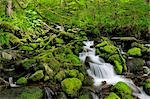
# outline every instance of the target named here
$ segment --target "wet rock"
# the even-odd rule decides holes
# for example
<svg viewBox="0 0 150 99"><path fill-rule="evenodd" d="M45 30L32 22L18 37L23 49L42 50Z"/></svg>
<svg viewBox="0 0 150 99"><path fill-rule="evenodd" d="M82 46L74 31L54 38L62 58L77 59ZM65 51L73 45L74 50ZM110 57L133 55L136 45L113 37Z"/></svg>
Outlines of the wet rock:
<svg viewBox="0 0 150 99"><path fill-rule="evenodd" d="M131 58L133 59L128 59L127 64L129 71L133 73L137 73L137 71L139 71L143 70L143 66L145 62L143 59L139 58Z"/></svg>
<svg viewBox="0 0 150 99"><path fill-rule="evenodd" d="M39 70L37 71L28 78L33 81L37 81L43 78L44 77L43 70Z"/></svg>
<svg viewBox="0 0 150 99"><path fill-rule="evenodd" d="M64 92L68 93L67 94L71 96L75 96L78 90L81 88L82 84L82 83L79 79L75 78L68 78L64 79L61 83L61 86Z"/></svg>

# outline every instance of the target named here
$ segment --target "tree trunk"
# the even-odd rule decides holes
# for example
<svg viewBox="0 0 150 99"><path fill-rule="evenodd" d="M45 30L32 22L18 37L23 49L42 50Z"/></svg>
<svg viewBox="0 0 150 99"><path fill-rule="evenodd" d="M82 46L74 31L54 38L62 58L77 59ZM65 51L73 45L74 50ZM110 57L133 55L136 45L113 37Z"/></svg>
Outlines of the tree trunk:
<svg viewBox="0 0 150 99"><path fill-rule="evenodd" d="M6 8L6 12L5 10L7 16L9 17L12 16L12 11L13 13L12 6L12 0L7 0Z"/></svg>

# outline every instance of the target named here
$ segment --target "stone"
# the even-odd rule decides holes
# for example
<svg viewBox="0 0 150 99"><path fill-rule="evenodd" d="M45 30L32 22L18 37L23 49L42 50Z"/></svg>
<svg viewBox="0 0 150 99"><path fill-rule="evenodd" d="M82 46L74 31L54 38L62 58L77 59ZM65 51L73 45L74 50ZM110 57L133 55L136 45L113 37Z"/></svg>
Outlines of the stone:
<svg viewBox="0 0 150 99"><path fill-rule="evenodd" d="M39 70L37 71L28 78L33 81L38 81L44 77L43 70Z"/></svg>

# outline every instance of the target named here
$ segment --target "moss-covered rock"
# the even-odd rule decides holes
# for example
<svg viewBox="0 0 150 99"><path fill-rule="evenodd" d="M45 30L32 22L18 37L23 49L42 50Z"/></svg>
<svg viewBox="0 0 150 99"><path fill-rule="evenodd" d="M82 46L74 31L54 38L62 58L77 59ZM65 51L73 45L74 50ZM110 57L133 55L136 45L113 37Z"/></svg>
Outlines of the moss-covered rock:
<svg viewBox="0 0 150 99"><path fill-rule="evenodd" d="M47 75L44 76L44 81L47 81L51 78Z"/></svg>
<svg viewBox="0 0 150 99"><path fill-rule="evenodd" d="M118 93L121 94L122 94L122 93L131 95L132 94L132 90L126 83L119 81L121 82L116 83L112 88L113 91Z"/></svg>
<svg viewBox="0 0 150 99"><path fill-rule="evenodd" d="M36 60L34 59L26 59L22 61L21 61L23 68L27 70L31 67L36 64Z"/></svg>
<svg viewBox="0 0 150 99"><path fill-rule="evenodd" d="M90 99L90 98L89 94L86 94L79 96L79 99Z"/></svg>
<svg viewBox="0 0 150 99"><path fill-rule="evenodd" d="M117 54L113 54L115 55L111 55L108 59L109 62L118 61L120 63L122 63L120 56Z"/></svg>
<svg viewBox="0 0 150 99"><path fill-rule="evenodd" d="M132 95L128 94L126 94L122 93L121 98L122 99L134 99Z"/></svg>
<svg viewBox="0 0 150 99"><path fill-rule="evenodd" d="M27 51L33 51L34 49L32 47L24 45L25 46L21 46L20 49L20 50Z"/></svg>
<svg viewBox="0 0 150 99"><path fill-rule="evenodd" d="M73 54L69 54L68 53L67 58L71 63L76 64L80 64L81 63L79 57Z"/></svg>
<svg viewBox="0 0 150 99"><path fill-rule="evenodd" d="M141 51L141 49L136 47L129 49L127 53L130 55L128 56L142 56Z"/></svg>
<svg viewBox="0 0 150 99"><path fill-rule="evenodd" d="M109 93L109 95L105 98L108 99L121 99L116 93L113 92Z"/></svg>
<svg viewBox="0 0 150 99"><path fill-rule="evenodd" d="M52 78L54 73L53 74L53 70L47 65L49 64L44 63L43 66L44 64L45 71L47 75L51 78Z"/></svg>
<svg viewBox="0 0 150 99"><path fill-rule="evenodd" d="M43 70L39 70L37 71L28 78L33 81L37 81L43 78L44 77Z"/></svg>
<svg viewBox="0 0 150 99"><path fill-rule="evenodd" d="M130 72L136 73L138 71L143 70L143 66L145 62L143 59L139 58L134 58L132 59L127 61L127 65Z"/></svg>
<svg viewBox="0 0 150 99"><path fill-rule="evenodd" d="M19 78L16 82L16 84L22 85L26 85L27 83L27 78L23 77Z"/></svg>
<svg viewBox="0 0 150 99"><path fill-rule="evenodd" d="M115 66L115 70L117 73L118 74L122 74L122 70L123 68L121 64L117 61L115 60L114 62Z"/></svg>
<svg viewBox="0 0 150 99"><path fill-rule="evenodd" d="M37 43L30 43L29 46L30 46L34 49L35 49L39 46L38 45Z"/></svg>
<svg viewBox="0 0 150 99"><path fill-rule="evenodd" d="M78 76L79 72L78 70L74 69L70 70L67 70L65 71L68 76L68 77L72 77L76 78Z"/></svg>
<svg viewBox="0 0 150 99"><path fill-rule="evenodd" d="M75 78L68 78L64 79L61 83L61 86L64 92L66 92L68 95L72 96L76 95L77 91L81 88L82 84L82 83L79 79Z"/></svg>
<svg viewBox="0 0 150 99"><path fill-rule="evenodd" d="M20 95L19 95L18 99L41 99L43 96L43 92L40 88L36 87L27 87L27 89L26 87Z"/></svg>
<svg viewBox="0 0 150 99"><path fill-rule="evenodd" d="M54 78L56 79L54 80L61 81L65 78L66 78L66 75L64 71L59 71L55 76Z"/></svg>
<svg viewBox="0 0 150 99"><path fill-rule="evenodd" d="M149 78L145 80L143 88L146 94L147 93L150 97L150 78Z"/></svg>
<svg viewBox="0 0 150 99"><path fill-rule="evenodd" d="M103 51L110 54L114 54L117 53L117 47L116 47L112 45L107 45L103 47Z"/></svg>
<svg viewBox="0 0 150 99"><path fill-rule="evenodd" d="M107 45L109 43L106 41L104 41L96 45L96 47L103 47Z"/></svg>
<svg viewBox="0 0 150 99"><path fill-rule="evenodd" d="M81 79L79 80L84 81L84 75L81 73L78 74L78 79Z"/></svg>

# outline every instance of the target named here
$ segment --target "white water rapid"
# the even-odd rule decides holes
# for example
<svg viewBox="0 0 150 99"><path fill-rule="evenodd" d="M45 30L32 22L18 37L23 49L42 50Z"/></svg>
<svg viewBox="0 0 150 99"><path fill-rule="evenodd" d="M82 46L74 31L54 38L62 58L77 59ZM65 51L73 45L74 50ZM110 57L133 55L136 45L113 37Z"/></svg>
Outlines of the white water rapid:
<svg viewBox="0 0 150 99"><path fill-rule="evenodd" d="M95 48L92 48L93 45L94 47L94 41L85 41L83 42L85 46L83 46L83 53L82 51L79 55L79 57L82 63L86 63L85 62L88 57L88 62L90 66L90 67L87 71L90 77L91 76L94 80L94 86L100 86L104 80L105 82L106 80L107 84L111 84L113 85L120 81L124 82L130 86L133 90L134 91L133 93L134 95L139 97L141 99L150 99L150 96L146 95L143 90L135 86L135 85L132 81L132 80L126 78L116 74L112 65L108 63L105 63L103 59L98 56L95 55Z"/></svg>

